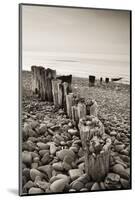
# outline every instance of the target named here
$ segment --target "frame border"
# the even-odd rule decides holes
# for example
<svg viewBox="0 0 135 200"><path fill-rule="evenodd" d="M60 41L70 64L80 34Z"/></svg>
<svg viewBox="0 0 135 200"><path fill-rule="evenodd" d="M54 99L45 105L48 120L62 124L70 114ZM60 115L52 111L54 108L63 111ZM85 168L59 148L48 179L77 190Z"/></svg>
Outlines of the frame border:
<svg viewBox="0 0 135 200"><path fill-rule="evenodd" d="M125 9L107 8L84 7L77 6L57 5L44 4L26 3L19 3L18 5L19 9L18 16L19 20L17 21L19 22L18 27L19 40L18 43L18 62L19 66L18 75L18 82L19 80L18 87L19 85L18 89L19 109L19 114L18 112L19 119L19 123L18 127L19 131L19 137L18 135L19 140L18 145L19 150L18 151L18 157L19 165L18 172L19 178L18 176L19 185L18 183L19 188L18 195L21 196L34 196L47 195L66 194L85 193L100 192L104 192L128 190L132 190L132 10ZM129 26L130 34L130 53L129 51L130 55L130 159L131 157L130 164L130 187L126 189L113 189L105 190L85 191L81 191L70 192L50 193L30 194L23 194L22 191L22 165L21 155L22 149L22 129L21 125L22 119L22 89L21 91L22 85L22 8L23 6L27 6L46 7L64 8L81 9L98 10L117 11L122 11L129 12L130 18L130 28Z"/></svg>

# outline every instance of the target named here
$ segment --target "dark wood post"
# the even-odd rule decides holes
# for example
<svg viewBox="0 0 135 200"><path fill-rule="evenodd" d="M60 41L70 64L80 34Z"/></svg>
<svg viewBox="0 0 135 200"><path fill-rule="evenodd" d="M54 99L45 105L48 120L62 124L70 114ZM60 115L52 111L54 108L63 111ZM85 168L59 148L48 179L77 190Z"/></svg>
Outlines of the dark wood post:
<svg viewBox="0 0 135 200"><path fill-rule="evenodd" d="M108 83L109 83L109 78L105 78L105 82Z"/></svg>
<svg viewBox="0 0 135 200"><path fill-rule="evenodd" d="M103 80L102 76L100 79L100 84L102 84Z"/></svg>
<svg viewBox="0 0 135 200"><path fill-rule="evenodd" d="M45 76L46 82L45 81L46 85L45 84L46 92L46 100L50 102L54 101L53 100L52 87L52 79L55 79L56 77L56 70L51 70L49 67L47 70L46 68L46 72Z"/></svg>
<svg viewBox="0 0 135 200"><path fill-rule="evenodd" d="M95 84L95 76L89 76L89 87L96 85Z"/></svg>
<svg viewBox="0 0 135 200"><path fill-rule="evenodd" d="M104 132L104 127L100 120L97 119L99 118L92 116L88 116L84 119L80 119L79 124L80 135L84 152L85 158L85 170L86 174L92 178L92 180L98 182L104 180L104 179L106 175L109 171L109 167L110 153L111 140Z"/></svg>

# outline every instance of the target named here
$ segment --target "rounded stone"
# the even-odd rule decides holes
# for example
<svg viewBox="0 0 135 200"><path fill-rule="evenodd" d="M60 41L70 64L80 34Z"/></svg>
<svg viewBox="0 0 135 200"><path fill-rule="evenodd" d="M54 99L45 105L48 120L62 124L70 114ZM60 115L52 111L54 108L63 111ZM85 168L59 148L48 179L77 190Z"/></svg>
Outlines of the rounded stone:
<svg viewBox="0 0 135 200"><path fill-rule="evenodd" d="M50 185L50 187L51 191L55 193L62 192L63 192L64 189L67 183L68 182L64 179L60 179L55 181Z"/></svg>
<svg viewBox="0 0 135 200"><path fill-rule="evenodd" d="M26 165L30 165L32 162L32 156L30 152L26 151L22 152L22 162L26 164Z"/></svg>
<svg viewBox="0 0 135 200"><path fill-rule="evenodd" d="M44 190L43 190L39 188L33 187L31 188L30 188L28 193L31 194L37 194L44 193Z"/></svg>
<svg viewBox="0 0 135 200"><path fill-rule="evenodd" d="M30 170L30 174L31 180L33 180L34 181L36 177L37 176L42 177L42 173L38 170L33 168L33 169Z"/></svg>

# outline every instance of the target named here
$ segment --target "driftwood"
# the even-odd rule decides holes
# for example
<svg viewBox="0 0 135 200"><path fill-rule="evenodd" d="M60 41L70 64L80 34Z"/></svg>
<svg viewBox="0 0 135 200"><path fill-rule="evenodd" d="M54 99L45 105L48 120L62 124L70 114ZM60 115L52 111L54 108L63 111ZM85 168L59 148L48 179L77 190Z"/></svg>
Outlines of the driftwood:
<svg viewBox="0 0 135 200"><path fill-rule="evenodd" d="M89 87L96 85L95 84L95 76L89 76Z"/></svg>
<svg viewBox="0 0 135 200"><path fill-rule="evenodd" d="M105 177L108 172L109 172L109 168L110 152L111 140L104 132L104 127L100 120L96 117L92 116L86 116L86 118L80 119L79 124L80 135L84 152L85 158L85 171L87 174L87 175L91 177L93 181L102 181Z"/></svg>

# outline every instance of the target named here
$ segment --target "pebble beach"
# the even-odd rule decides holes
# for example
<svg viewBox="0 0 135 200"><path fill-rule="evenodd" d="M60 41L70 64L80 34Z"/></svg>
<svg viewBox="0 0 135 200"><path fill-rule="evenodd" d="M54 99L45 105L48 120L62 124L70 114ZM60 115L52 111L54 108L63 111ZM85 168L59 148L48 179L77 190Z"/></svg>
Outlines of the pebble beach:
<svg viewBox="0 0 135 200"><path fill-rule="evenodd" d="M127 189L131 187L130 183L131 179L130 174L130 144L131 140L130 121L130 85L109 82L108 84L102 83L101 85L97 80L97 84L93 87L88 87L88 79L84 78L73 77L72 84L72 89L73 93L81 97L85 98L86 101L90 99L95 99L98 105L98 117L104 125L105 132L110 138L112 143L111 146L110 167L109 172L103 180L99 182L95 182L86 174L85 170L84 155L79 130L71 119L69 119L63 109L56 108L53 103L42 101L35 96L32 95L31 86L32 78L31 73L27 71L22 71L22 111L21 115L22 119L22 131L21 170L22 186L21 190L23 195L29 194L54 193L85 192L106 190Z"/></svg>

